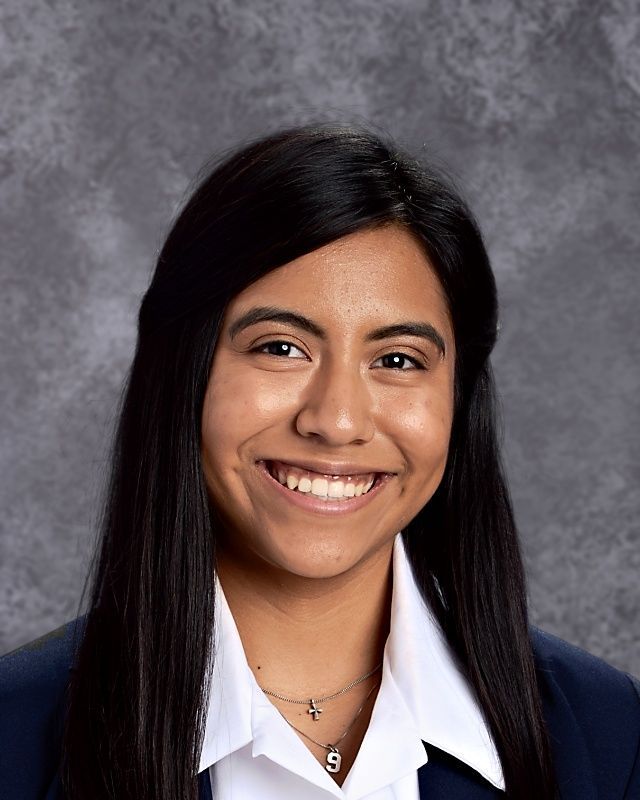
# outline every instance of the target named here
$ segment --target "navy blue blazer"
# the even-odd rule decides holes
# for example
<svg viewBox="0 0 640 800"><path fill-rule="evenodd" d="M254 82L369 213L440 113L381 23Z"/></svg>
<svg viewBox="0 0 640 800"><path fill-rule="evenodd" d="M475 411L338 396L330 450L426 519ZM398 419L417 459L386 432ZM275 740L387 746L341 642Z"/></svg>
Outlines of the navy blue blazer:
<svg viewBox="0 0 640 800"><path fill-rule="evenodd" d="M640 800L640 681L588 653L532 626L531 637L562 800ZM0 658L0 800L63 800L57 769L65 688L72 659L73 622ZM429 760L418 772L421 800L487 800L506 796L471 768L454 757L425 742ZM206 770L199 775L200 800L213 800Z"/></svg>

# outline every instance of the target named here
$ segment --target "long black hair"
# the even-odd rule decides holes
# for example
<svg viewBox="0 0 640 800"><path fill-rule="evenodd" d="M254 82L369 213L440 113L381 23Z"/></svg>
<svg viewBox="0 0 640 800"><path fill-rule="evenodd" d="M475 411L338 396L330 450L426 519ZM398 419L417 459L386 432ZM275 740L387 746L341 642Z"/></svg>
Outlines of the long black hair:
<svg viewBox="0 0 640 800"><path fill-rule="evenodd" d="M271 270L352 232L390 224L402 225L420 241L444 288L453 324L456 346L454 418L447 465L438 491L402 533L416 578L468 676L488 723L502 763L508 797L539 800L554 797L553 766L541 706L529 636L524 572L510 499L501 464L496 429L495 391L489 355L496 341L498 312L495 281L478 226L452 182L431 166L406 154L390 138L364 127L323 124L285 130L241 148L208 170L171 228L139 311L137 347L123 393L101 520L101 542L94 559L84 629L69 687L62 764L63 783L70 800L153 797L162 800L197 798L197 772L204 727L212 653L216 536L221 524L209 500L201 466L201 413L214 349L226 304L242 289Z"/></svg>

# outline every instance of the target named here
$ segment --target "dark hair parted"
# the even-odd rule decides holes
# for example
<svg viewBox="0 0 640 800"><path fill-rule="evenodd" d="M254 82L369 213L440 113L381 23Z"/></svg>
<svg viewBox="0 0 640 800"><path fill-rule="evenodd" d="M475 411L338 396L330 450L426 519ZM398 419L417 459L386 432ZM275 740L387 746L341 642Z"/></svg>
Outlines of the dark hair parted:
<svg viewBox="0 0 640 800"><path fill-rule="evenodd" d="M456 341L455 410L447 466L438 491L402 533L415 575L478 697L502 761L508 798L539 800L554 797L554 775L529 636L525 581L520 550L497 441L495 392L489 356L496 339L498 312L495 281L476 221L450 181L429 165L409 157L390 140L362 127L315 125L286 130L253 143L223 160L204 178L178 216L161 251L152 281L140 307L137 346L123 395L101 521L101 542L92 568L85 626L70 684L63 748L62 779L70 800L152 797L161 800L197 798L197 772L207 707L208 671L212 658L216 534L220 523L208 499L201 463L201 415L214 348L226 305L242 289L268 272L347 234L388 223L402 225L420 241L446 293Z"/></svg>

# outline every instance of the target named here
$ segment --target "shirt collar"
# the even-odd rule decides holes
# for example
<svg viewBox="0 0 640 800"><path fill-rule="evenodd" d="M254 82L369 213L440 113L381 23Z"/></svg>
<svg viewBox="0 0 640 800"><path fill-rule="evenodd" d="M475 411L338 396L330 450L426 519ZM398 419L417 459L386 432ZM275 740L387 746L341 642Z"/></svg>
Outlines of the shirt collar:
<svg viewBox="0 0 640 800"><path fill-rule="evenodd" d="M447 752L471 767L497 788L504 790L505 783L498 755L481 711L437 620L422 597L406 554L401 534L396 534L393 551L393 582L390 633L385 647L382 679L397 689L411 715L420 739ZM258 701L264 697L247 662L237 628L220 583L216 575L216 618L214 652L215 657L199 772L254 740L252 717Z"/></svg>
<svg viewBox="0 0 640 800"><path fill-rule="evenodd" d="M461 760L499 789L505 790L505 783L498 755L487 725L472 689L443 633L442 629L431 609L424 600L414 578L413 571L405 551L402 535L398 534L394 542L393 561L393 585L390 633L385 651L389 660L389 668L400 691L412 712L421 738Z"/></svg>
<svg viewBox="0 0 640 800"><path fill-rule="evenodd" d="M209 670L210 690L203 743L200 759L199 772L205 769L227 755L251 742L253 738L252 727L252 701L255 678L249 667L236 624L217 575L215 579L215 618L213 651L214 657L213 671Z"/></svg>

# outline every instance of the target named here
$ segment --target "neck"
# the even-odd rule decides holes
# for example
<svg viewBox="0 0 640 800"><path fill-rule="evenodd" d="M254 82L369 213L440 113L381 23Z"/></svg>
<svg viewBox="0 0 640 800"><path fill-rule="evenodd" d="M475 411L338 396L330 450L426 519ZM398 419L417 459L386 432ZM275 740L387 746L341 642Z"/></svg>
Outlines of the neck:
<svg viewBox="0 0 640 800"><path fill-rule="evenodd" d="M263 564L238 563L221 552L217 566L219 578L239 632L248 663L261 687L299 698L335 691L380 664L389 630L392 586L392 542L363 563L338 576L319 579L302 577L270 569Z"/></svg>

